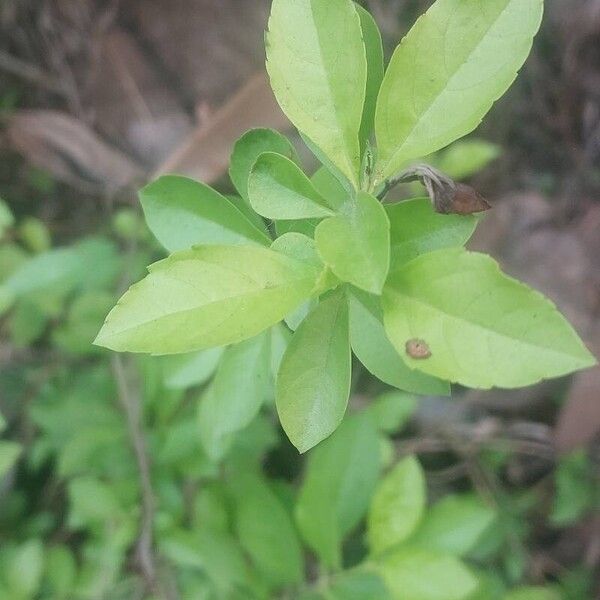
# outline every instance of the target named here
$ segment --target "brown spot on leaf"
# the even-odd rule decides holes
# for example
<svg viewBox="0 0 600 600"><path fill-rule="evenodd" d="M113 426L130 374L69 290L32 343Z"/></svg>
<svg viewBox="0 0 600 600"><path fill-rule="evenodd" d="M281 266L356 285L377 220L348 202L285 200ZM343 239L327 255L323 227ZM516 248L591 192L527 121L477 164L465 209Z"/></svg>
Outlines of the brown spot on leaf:
<svg viewBox="0 0 600 600"><path fill-rule="evenodd" d="M411 358L419 360L430 358L432 354L428 345L424 340L418 339L411 339L406 342L406 352Z"/></svg>

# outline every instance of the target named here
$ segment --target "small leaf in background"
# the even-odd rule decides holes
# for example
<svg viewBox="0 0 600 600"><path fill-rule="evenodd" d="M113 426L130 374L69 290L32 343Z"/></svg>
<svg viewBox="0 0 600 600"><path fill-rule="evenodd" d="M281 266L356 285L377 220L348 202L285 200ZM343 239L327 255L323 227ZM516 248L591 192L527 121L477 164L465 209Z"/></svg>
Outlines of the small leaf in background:
<svg viewBox="0 0 600 600"><path fill-rule="evenodd" d="M447 247L462 246L469 240L475 230L478 221L477 217L470 215L465 216L440 214L434 210L429 199L418 198L385 206L391 225L390 235L391 245L391 271L422 254Z"/></svg>
<svg viewBox="0 0 600 600"><path fill-rule="evenodd" d="M75 583L77 574L77 564L74 556L67 546L57 545L48 548L46 556L45 573L44 580L49 587L53 599L58 600L67 599L71 592Z"/></svg>
<svg viewBox="0 0 600 600"><path fill-rule="evenodd" d="M360 140L363 151L367 141L373 131L377 99L384 75L384 60L383 45L380 31L372 15L359 4L354 4L360 17L363 40L365 45L367 64L367 73L366 94L360 131Z"/></svg>
<svg viewBox="0 0 600 600"><path fill-rule="evenodd" d="M400 431L408 422L416 411L418 404L417 398L405 392L397 391L391 391L382 394L373 400L367 409L374 418L380 431L391 434Z"/></svg>
<svg viewBox="0 0 600 600"><path fill-rule="evenodd" d="M6 231L14 225L15 221L13 214L8 205L1 197L0 200L0 241L5 236Z"/></svg>
<svg viewBox="0 0 600 600"><path fill-rule="evenodd" d="M379 298L354 289L348 294L350 315L350 331L352 350L368 371L387 384L409 392L425 395L450 395L450 385L446 382L408 368L388 338L382 321L383 317Z"/></svg>
<svg viewBox="0 0 600 600"><path fill-rule="evenodd" d="M187 249L196 245L219 244L255 244L268 245L271 240L251 223L230 201L207 185L182 176L168 175L159 178L142 189L139 194L147 224L159 242L170 252Z"/></svg>
<svg viewBox="0 0 600 600"><path fill-rule="evenodd" d="M543 8L543 0L488 0L483 4L478 0L437 0L424 16L419 19L395 51L387 70L378 99L375 125L379 152L377 171L378 182L395 175L408 161L431 154L475 129L496 100L508 89L531 49L533 38L540 25Z"/></svg>
<svg viewBox="0 0 600 600"><path fill-rule="evenodd" d="M121 266L115 245L104 238L87 238L68 248L53 249L38 255L22 263L3 283L3 287L16 298L38 293L59 290L62 296L74 289L99 289L113 283Z"/></svg>
<svg viewBox="0 0 600 600"><path fill-rule="evenodd" d="M283 357L276 385L276 404L281 423L290 440L302 454L332 434L342 420L345 413L350 390L351 358L349 338L347 305L343 294L337 293L322 301L303 321L295 333Z"/></svg>
<svg viewBox="0 0 600 600"><path fill-rule="evenodd" d="M594 467L583 449L561 458L555 474L555 481L556 489L552 513L550 518L552 523L557 526L562 527L572 524L582 517L586 511L592 509L596 499L600 499L600 484L595 484L593 472Z"/></svg>
<svg viewBox="0 0 600 600"><path fill-rule="evenodd" d="M388 279L382 301L385 325L388 336L408 365L431 375L470 387L487 389L495 386L509 388L531 385L545 378L561 376L594 365L596 361L583 344L576 333L551 302L535 291L503 274L494 260L485 255L467 252L460 248L451 248L425 254L395 270ZM424 340L432 353L427 360L415 360L406 354L406 342L416 338Z"/></svg>
<svg viewBox="0 0 600 600"><path fill-rule="evenodd" d="M233 434L247 427L258 413L266 398L269 386L271 360L270 351L270 334L266 332L256 337L227 348L219 365L214 379L209 389L203 396L199 404L198 419L201 440L208 455L214 460L220 460L231 445Z"/></svg>
<svg viewBox="0 0 600 600"><path fill-rule="evenodd" d="M417 459L411 456L401 460L379 485L372 500L368 517L368 527L367 536L370 549L373 554L380 554L398 545L408 539L418 526L425 508L426 496L425 478L421 467Z"/></svg>
<svg viewBox="0 0 600 600"><path fill-rule="evenodd" d="M162 358L165 386L170 389L180 389L182 390L201 385L207 382L214 373L223 354L225 348L217 347L189 354L170 356Z"/></svg>
<svg viewBox="0 0 600 600"><path fill-rule="evenodd" d="M437 551L458 556L465 556L473 549L482 535L492 524L496 517L495 511L485 505L476 495L468 494L461 495L448 495L428 509L421 524L409 541L411 545L420 547L428 550Z"/></svg>
<svg viewBox="0 0 600 600"><path fill-rule="evenodd" d="M0 478L4 477L16 463L22 450L21 445L15 442L0 440Z"/></svg>
<svg viewBox="0 0 600 600"><path fill-rule="evenodd" d="M563 596L561 595L559 591L552 587L530 586L524 586L513 590L504 596L503 600L564 600Z"/></svg>
<svg viewBox="0 0 600 600"><path fill-rule="evenodd" d="M347 418L333 435L316 448L309 456L305 475L296 506L296 518L301 534L305 541L318 555L321 562L329 568L339 568L341 564L341 544L344 538L363 518L379 476L381 465L378 434L372 417L364 412Z"/></svg>
<svg viewBox="0 0 600 600"><path fill-rule="evenodd" d="M359 132L362 118L367 78L367 66L359 15L350 0L300 0L292 3L287 0L274 0L266 36L267 68L275 95L284 112L293 124L319 147L350 181L357 185L360 162Z"/></svg>
<svg viewBox="0 0 600 600"><path fill-rule="evenodd" d="M50 233L44 222L39 219L32 217L28 217L19 224L18 231L18 237L29 250L36 254L48 251L51 247L52 243Z"/></svg>
<svg viewBox="0 0 600 600"><path fill-rule="evenodd" d="M300 583L304 576L304 564L301 546L291 517L279 499L267 485L256 476L251 474L236 474L231 485L234 492L236 529L242 546L246 551L257 568L263 575L271 586L276 589Z"/></svg>
<svg viewBox="0 0 600 600"><path fill-rule="evenodd" d="M41 541L37 539L32 539L23 543L12 551L8 559L7 564L3 565L4 569L5 579L12 594L12 598L18 599L23 598L32 598L36 597L40 586L44 567L44 548Z"/></svg>
<svg viewBox="0 0 600 600"><path fill-rule="evenodd" d="M115 350L164 354L188 352L235 343L251 338L280 321L310 296L318 277L316 270L307 264L258 246L206 246L178 253L151 266L147 277L129 289L109 315L95 343Z"/></svg>
<svg viewBox="0 0 600 600"><path fill-rule="evenodd" d="M384 579L394 598L405 600L466 600L477 591L478 581L462 561L454 557L409 547L404 547L380 559L378 563L378 570Z"/></svg>
<svg viewBox="0 0 600 600"><path fill-rule="evenodd" d="M384 582L377 574L358 570L337 574L327 592L327 598L334 600L391 600L392 598Z"/></svg>
<svg viewBox="0 0 600 600"><path fill-rule="evenodd" d="M229 172L232 182L243 199L248 201L248 179L252 168L260 155L266 152L273 152L284 156L298 164L299 160L294 147L285 136L277 131L270 129L259 128L250 130L243 135L235 144L231 157Z"/></svg>
<svg viewBox="0 0 600 600"><path fill-rule="evenodd" d="M339 215L327 219L318 225L315 232L315 238L319 252L323 260L338 278L368 292L380 294L387 276L390 262L390 224L386 212L380 202L369 194L360 191L356 197L343 206Z"/></svg>
<svg viewBox="0 0 600 600"><path fill-rule="evenodd" d="M9 318L8 323L8 329L10 333L11 342L18 348L24 348L28 345L32 344L43 335L48 321L47 317L44 313L34 302L23 300L17 304Z"/></svg>
<svg viewBox="0 0 600 600"><path fill-rule="evenodd" d="M459 141L451 145L438 156L434 166L454 180L464 180L478 173L501 155L501 150L497 145L482 139L476 139L472 139Z"/></svg>
<svg viewBox="0 0 600 600"><path fill-rule="evenodd" d="M324 217L334 214L327 202L317 191L310 180L294 162L279 154L269 152L261 155L253 166L248 181L248 191L250 203L256 212L266 218L277 220L293 220Z"/></svg>

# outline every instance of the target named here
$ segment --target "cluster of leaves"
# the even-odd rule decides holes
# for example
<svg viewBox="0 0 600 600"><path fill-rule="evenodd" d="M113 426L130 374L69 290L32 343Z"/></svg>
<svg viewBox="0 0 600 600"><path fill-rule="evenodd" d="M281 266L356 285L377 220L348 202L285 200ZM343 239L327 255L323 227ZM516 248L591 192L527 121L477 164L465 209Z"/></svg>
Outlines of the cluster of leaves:
<svg viewBox="0 0 600 600"><path fill-rule="evenodd" d="M165 176L141 190L141 200L149 227L171 256L151 266L147 278L130 288L110 314L95 343L115 350L157 354L172 354L240 344L232 353L248 355L247 369L263 373L255 361L266 355L269 336L280 335L282 319L293 333L281 360L276 381L276 404L281 423L293 444L303 453L329 436L343 420L350 392L352 352L378 379L414 393L449 393L451 382L478 388L525 386L593 365L595 360L550 301L502 273L492 258L463 249L478 221L474 215L438 214L424 198L384 206L381 201L394 178L416 159L427 156L473 130L495 101L508 88L529 51L542 16L542 0L438 0L401 42L385 71L380 33L370 14L350 0L274 0L267 37L267 67L278 102L323 165L311 179L304 174L293 146L275 131L252 130L237 143L231 162L231 177L240 196L225 198L207 186L178 176ZM256 413L260 405L257 394L249 394L237 409L245 417ZM213 408L223 404L208 396L206 403Z"/></svg>
<svg viewBox="0 0 600 600"><path fill-rule="evenodd" d="M17 224L7 207L0 203L0 314L13 346L35 351L29 363L1 375L4 440L0 442L1 498L0 597L22 600L173 598L217 600L288 598L307 600L549 600L588 597L588 586L574 596L568 584L523 588L524 556L511 561L515 540L525 542L527 500L511 502L513 513L463 490L429 501L422 462L399 451L397 442L418 404L416 394L448 395L451 381L479 387L521 385L588 365L593 360L549 301L501 274L493 260L463 250L478 217L436 213L424 197L384 206L377 197L399 170L469 132L510 82L527 53L540 16L541 3L533 0L439 0L398 48L385 74L378 30L368 13L348 0L275 0L268 35L269 70L278 100L323 165L310 179L302 172L296 150L284 136L269 130L250 131L235 146L229 175L239 194L227 197L202 184L177 176L164 177L141 190L141 201L148 227L171 256L151 266L149 275L121 299L101 331L98 343L115 349L173 356L116 357L90 344L123 281L135 278L160 252L132 211L120 212L105 232L63 248L50 248L50 234L32 218ZM597 505L597 490L586 484L586 457L572 456L560 466L552 518L557 527L569 525ZM470 140L426 159L459 181L495 156L495 148ZM351 353L376 379L393 388L343 419L351 390ZM414 338L426 342L432 353L426 360L411 358L405 344ZM319 444L302 464L280 433L275 410L293 444L302 451ZM374 128L378 147L369 142Z"/></svg>

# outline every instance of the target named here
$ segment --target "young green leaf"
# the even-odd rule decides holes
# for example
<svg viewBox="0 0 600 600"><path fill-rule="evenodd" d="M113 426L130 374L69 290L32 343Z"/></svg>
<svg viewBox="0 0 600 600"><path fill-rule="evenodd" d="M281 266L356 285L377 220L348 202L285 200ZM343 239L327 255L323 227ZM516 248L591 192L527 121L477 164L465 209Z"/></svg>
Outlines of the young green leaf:
<svg viewBox="0 0 600 600"><path fill-rule="evenodd" d="M308 264L258 246L206 246L178 253L151 266L147 277L130 288L109 315L95 343L119 351L142 352L161 354L182 353L235 343L252 337L280 321L310 296L320 273Z"/></svg>
<svg viewBox="0 0 600 600"><path fill-rule="evenodd" d="M409 542L413 546L458 556L464 556L472 550L481 536L493 523L496 516L494 510L484 504L477 496L469 494L447 496L434 505L427 511L421 524Z"/></svg>
<svg viewBox="0 0 600 600"><path fill-rule="evenodd" d="M234 434L248 426L257 414L266 398L269 389L271 358L269 333L265 332L256 337L227 348L211 385L199 404L198 418L200 437L207 454L214 460L219 460L229 448Z"/></svg>
<svg viewBox="0 0 600 600"><path fill-rule="evenodd" d="M20 455L22 450L21 446L17 443L10 441L0 440L0 478L3 478L10 470L13 467Z"/></svg>
<svg viewBox="0 0 600 600"><path fill-rule="evenodd" d="M425 481L422 469L416 458L412 457L407 457L397 464L390 474L380 483L372 501L368 517L368 528L367 535L370 549L373 554L380 554L396 546L406 540L415 530L421 519L425 506L426 496Z"/></svg>
<svg viewBox="0 0 600 600"><path fill-rule="evenodd" d="M261 155L252 168L248 182L248 191L250 202L255 211L264 217L271 219L286 220L325 217L335 214L327 205L327 201L318 193L311 182L297 165L282 155L269 152Z"/></svg>
<svg viewBox="0 0 600 600"><path fill-rule="evenodd" d="M479 582L462 561L454 557L409 547L404 547L379 561L378 570L384 579L394 598L402 598L402 600L467 600L477 589Z"/></svg>
<svg viewBox="0 0 600 600"><path fill-rule="evenodd" d="M391 241L391 271L418 256L438 249L464 245L471 237L477 225L478 219L472 215L439 214L434 210L430 200L425 198L417 198L385 206L391 225L390 237Z"/></svg>
<svg viewBox="0 0 600 600"><path fill-rule="evenodd" d="M256 128L248 131L238 140L234 146L230 161L229 175L234 185L242 198L248 201L248 179L252 168L260 155L266 152L273 152L284 156L298 164L299 160L295 148L285 136L273 129Z"/></svg>
<svg viewBox="0 0 600 600"><path fill-rule="evenodd" d="M378 100L375 123L379 154L376 171L378 183L398 172L407 162L434 152L475 129L492 105L507 90L530 51L533 38L540 25L544 0L445 0L437 0L427 13L420 18L395 51L385 76Z"/></svg>
<svg viewBox="0 0 600 600"><path fill-rule="evenodd" d="M235 515L236 527L241 544L270 585L276 588L297 584L303 580L304 568L301 545L290 515L279 499L267 485L254 474L237 473L232 484L235 500Z"/></svg>
<svg viewBox="0 0 600 600"><path fill-rule="evenodd" d="M501 148L495 144L482 139L471 138L454 143L441 154L433 163L438 169L451 178L457 181L463 180L476 174L482 170L501 155Z"/></svg>
<svg viewBox="0 0 600 600"><path fill-rule="evenodd" d="M367 76L367 66L359 16L351 0L274 0L266 38L267 52L267 68L275 95L284 112L296 127L313 141L356 187L360 165L359 133L364 105Z"/></svg>
<svg viewBox="0 0 600 600"><path fill-rule="evenodd" d="M461 248L450 248L423 255L394 271L387 282L382 301L387 335L410 368L417 368L426 373L471 387L487 389L495 386L509 388L531 385L545 378L556 377L594 365L596 361L554 305L540 294L503 274L497 263L487 256L468 252ZM430 356L424 359L414 358L407 351L411 341L420 341L428 347Z"/></svg>
<svg viewBox="0 0 600 600"><path fill-rule="evenodd" d="M347 306L344 296L338 293L322 301L301 323L284 354L276 384L276 404L281 423L290 440L302 454L333 433L342 420L345 413L350 389L351 361Z"/></svg>
<svg viewBox="0 0 600 600"><path fill-rule="evenodd" d="M355 199L350 200L343 208L339 215L326 219L318 225L315 231L315 238L319 252L323 260L338 278L368 292L380 294L389 270L390 258L390 224L386 212L378 200L369 194L360 191Z"/></svg>
<svg viewBox="0 0 600 600"><path fill-rule="evenodd" d="M165 386L170 389L183 390L200 385L208 381L215 371L224 351L222 347L217 347L188 354L169 356L162 359Z"/></svg>
<svg viewBox="0 0 600 600"><path fill-rule="evenodd" d="M372 401L367 409L370 414L372 414L380 431L391 434L396 433L404 427L414 414L418 405L417 399L413 396L405 392L399 391L390 391L382 394Z"/></svg>
<svg viewBox="0 0 600 600"><path fill-rule="evenodd" d="M351 345L354 353L368 371L385 383L402 390L424 395L450 395L450 384L417 371L411 370L405 363L388 338L382 321L383 315L378 298L357 290L352 290L348 295L349 304Z"/></svg>
<svg viewBox="0 0 600 600"><path fill-rule="evenodd" d="M372 417L364 412L347 418L333 435L316 448L309 456L307 469L296 507L296 518L303 538L318 555L323 564L330 568L339 568L341 564L341 544L345 535L351 531L363 517L378 479L381 467L380 449L377 431Z"/></svg>
<svg viewBox="0 0 600 600"><path fill-rule="evenodd" d="M367 141L373 131L377 99L384 75L384 58L382 38L378 26L371 14L357 3L355 6L360 18L362 33L366 51L367 69L366 95L360 131L360 140L363 151Z"/></svg>
<svg viewBox="0 0 600 600"><path fill-rule="evenodd" d="M505 595L503 600L564 600L563 596L556 588L537 586L524 586L515 589Z"/></svg>
<svg viewBox="0 0 600 600"><path fill-rule="evenodd" d="M204 184L182 176L169 175L161 177L141 190L139 194L147 224L159 242L170 252L188 249L194 245L221 244L256 244L269 245L270 239L250 222L232 203L219 193Z"/></svg>
<svg viewBox="0 0 600 600"><path fill-rule="evenodd" d="M391 600L392 597L386 587L384 582L377 574L365 571L357 570L353 570L348 572L343 572L337 575L333 580L326 596L327 600Z"/></svg>

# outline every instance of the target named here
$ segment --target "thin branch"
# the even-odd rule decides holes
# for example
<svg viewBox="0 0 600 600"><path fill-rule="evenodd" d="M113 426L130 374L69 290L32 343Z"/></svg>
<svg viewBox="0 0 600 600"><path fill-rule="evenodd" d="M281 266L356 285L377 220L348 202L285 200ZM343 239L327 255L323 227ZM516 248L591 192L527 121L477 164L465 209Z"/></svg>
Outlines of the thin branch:
<svg viewBox="0 0 600 600"><path fill-rule="evenodd" d="M156 567L156 559L153 541L153 525L155 509L155 498L150 475L150 462L147 452L141 421L141 404L139 394L131 389L122 357L116 354L112 359L112 367L117 385L119 401L126 416L128 432L134 452L139 474L142 496L142 510L139 533L136 550L136 557L147 587L149 591L165 599L169 598L167 593L162 590L157 578Z"/></svg>

